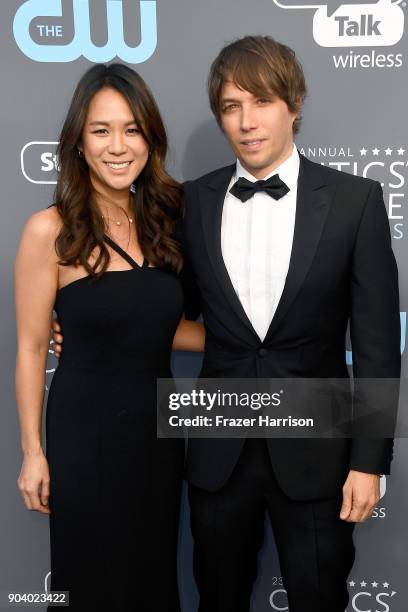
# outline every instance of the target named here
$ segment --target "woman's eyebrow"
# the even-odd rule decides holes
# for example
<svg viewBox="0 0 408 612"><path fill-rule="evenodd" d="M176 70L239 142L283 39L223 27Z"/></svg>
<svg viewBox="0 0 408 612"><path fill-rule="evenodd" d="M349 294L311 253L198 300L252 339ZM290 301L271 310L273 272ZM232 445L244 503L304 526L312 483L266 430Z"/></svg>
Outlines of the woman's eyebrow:
<svg viewBox="0 0 408 612"><path fill-rule="evenodd" d="M89 126L98 125L102 125L109 126L110 124L110 122L95 120L97 121L93 121L88 124ZM126 122L125 125L127 126L138 122L134 119L133 120Z"/></svg>

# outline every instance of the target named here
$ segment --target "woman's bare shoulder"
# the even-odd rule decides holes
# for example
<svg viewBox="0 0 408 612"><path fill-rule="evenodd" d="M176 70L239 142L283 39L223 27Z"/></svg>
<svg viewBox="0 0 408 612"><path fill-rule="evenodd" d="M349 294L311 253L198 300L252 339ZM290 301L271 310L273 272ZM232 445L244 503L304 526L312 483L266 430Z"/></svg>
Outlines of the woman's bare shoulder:
<svg viewBox="0 0 408 612"><path fill-rule="evenodd" d="M62 220L55 206L53 206L33 213L29 218L24 229L24 233L37 241L43 242L41 241L55 240L62 226Z"/></svg>
<svg viewBox="0 0 408 612"><path fill-rule="evenodd" d="M62 221L58 212L55 206L40 210L34 213L28 218L23 231L21 239L19 252L25 254L25 257L32 257L36 260L44 261L44 257L48 260L50 256L52 261L57 261L57 255L55 249L55 241L60 231L62 225Z"/></svg>

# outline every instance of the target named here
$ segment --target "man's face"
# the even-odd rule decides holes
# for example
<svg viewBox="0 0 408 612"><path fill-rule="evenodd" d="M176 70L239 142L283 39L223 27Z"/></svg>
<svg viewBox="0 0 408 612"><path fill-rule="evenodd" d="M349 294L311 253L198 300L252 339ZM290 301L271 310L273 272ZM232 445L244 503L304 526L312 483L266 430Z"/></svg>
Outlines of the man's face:
<svg viewBox="0 0 408 612"><path fill-rule="evenodd" d="M290 156L293 146L293 124L297 115L289 110L287 104L280 98L271 96L260 98L247 91L240 89L230 80L225 80L221 96L221 126L234 152L246 170L257 178L262 179Z"/></svg>

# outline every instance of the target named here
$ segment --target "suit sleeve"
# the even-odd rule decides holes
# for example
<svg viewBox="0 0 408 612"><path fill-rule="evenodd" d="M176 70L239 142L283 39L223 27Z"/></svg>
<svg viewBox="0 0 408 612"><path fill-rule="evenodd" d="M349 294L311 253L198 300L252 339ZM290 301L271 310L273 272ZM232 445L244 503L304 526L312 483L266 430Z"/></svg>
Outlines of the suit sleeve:
<svg viewBox="0 0 408 612"><path fill-rule="evenodd" d="M389 434L390 427L380 429L384 412L382 405L379 410L375 403L386 397L388 424L396 419L401 364L400 345L400 319L398 277L396 261L392 250L389 224L384 203L382 189L378 182L374 182L369 192L361 218L353 253L350 294L350 331L353 356L353 373L355 381L355 394L353 406L354 418L358 423L370 425L365 430L377 432L372 437L360 435L353 437L351 446L350 469L370 473L389 474L393 451L393 439ZM381 438L381 431L387 429L387 437ZM366 379L382 379L371 383Z"/></svg>

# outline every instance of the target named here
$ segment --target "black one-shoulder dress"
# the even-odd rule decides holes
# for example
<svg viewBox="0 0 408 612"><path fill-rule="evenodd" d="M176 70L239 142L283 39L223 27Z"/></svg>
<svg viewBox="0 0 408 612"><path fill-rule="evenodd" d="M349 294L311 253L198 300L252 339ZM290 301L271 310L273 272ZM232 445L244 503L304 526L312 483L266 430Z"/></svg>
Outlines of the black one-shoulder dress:
<svg viewBox="0 0 408 612"><path fill-rule="evenodd" d="M55 307L64 337L63 352L49 391L46 418L46 453L50 470L50 500L51 590L70 592L70 611L109 610L113 612L175 612L179 610L176 567L179 505L185 444L180 440L156 439L156 378L171 377L170 360L173 336L183 311L183 293L180 279L176 274L148 266L146 260L141 267L106 235L105 241L131 265L131 269L105 272L99 280L83 277L58 290Z"/></svg>

